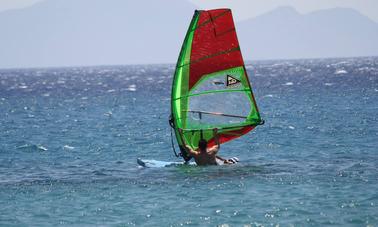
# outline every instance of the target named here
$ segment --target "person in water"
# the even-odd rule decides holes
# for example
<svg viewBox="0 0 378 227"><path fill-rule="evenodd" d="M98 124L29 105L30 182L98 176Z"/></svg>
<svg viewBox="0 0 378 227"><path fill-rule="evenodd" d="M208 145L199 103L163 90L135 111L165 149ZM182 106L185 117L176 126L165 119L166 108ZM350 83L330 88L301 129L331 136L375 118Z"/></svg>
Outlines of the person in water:
<svg viewBox="0 0 378 227"><path fill-rule="evenodd" d="M217 154L220 148L219 137L217 128L214 128L213 133L214 133L214 137L215 145L209 148L207 148L208 144L206 140L202 138L199 142L198 147L198 149L194 150L190 147L183 143L187 151L195 160L196 164L200 166L209 165L218 165L217 159L225 164L233 164L237 162L237 160L232 160L234 159L227 160L217 156ZM182 136L183 131L184 130L180 129L179 130ZM183 142L184 142L184 138L181 138Z"/></svg>

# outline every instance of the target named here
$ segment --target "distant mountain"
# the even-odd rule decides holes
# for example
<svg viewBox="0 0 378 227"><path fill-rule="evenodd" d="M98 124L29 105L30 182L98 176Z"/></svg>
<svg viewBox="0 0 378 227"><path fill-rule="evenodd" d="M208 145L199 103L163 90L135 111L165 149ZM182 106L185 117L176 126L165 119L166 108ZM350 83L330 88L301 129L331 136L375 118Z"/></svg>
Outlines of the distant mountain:
<svg viewBox="0 0 378 227"><path fill-rule="evenodd" d="M378 55L378 24L354 10L342 8L337 8L317 11L309 14L302 15L290 7L280 7L275 10L261 16L241 22L237 25L237 29L243 54L246 59L310 58L333 57L368 56Z"/></svg>
<svg viewBox="0 0 378 227"><path fill-rule="evenodd" d="M195 7L187 1L167 0L46 0L27 8L16 10L5 11L0 13L0 68L19 67L124 64L153 63L174 63L177 59L178 54ZM282 7L258 17L241 22L237 26L238 36L245 59L309 58L316 57L332 57L374 55L378 55L378 24L353 10L340 8L320 11L304 15L300 14L291 8Z"/></svg>
<svg viewBox="0 0 378 227"><path fill-rule="evenodd" d="M169 0L64 0L47 0L24 9L7 11L0 13L0 68L11 67L58 66L83 65L127 64L150 63L174 63L177 59L180 48L195 8L191 3L185 1Z"/></svg>

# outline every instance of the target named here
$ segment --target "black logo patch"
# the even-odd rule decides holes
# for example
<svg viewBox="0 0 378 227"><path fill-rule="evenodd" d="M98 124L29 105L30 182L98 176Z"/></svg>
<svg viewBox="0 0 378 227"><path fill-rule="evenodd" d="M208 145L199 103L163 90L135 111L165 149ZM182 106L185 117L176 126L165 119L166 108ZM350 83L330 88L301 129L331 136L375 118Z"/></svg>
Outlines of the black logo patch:
<svg viewBox="0 0 378 227"><path fill-rule="evenodd" d="M227 82L226 86L228 87L232 86L236 86L238 84L242 82L238 79L237 79L230 75L227 75Z"/></svg>

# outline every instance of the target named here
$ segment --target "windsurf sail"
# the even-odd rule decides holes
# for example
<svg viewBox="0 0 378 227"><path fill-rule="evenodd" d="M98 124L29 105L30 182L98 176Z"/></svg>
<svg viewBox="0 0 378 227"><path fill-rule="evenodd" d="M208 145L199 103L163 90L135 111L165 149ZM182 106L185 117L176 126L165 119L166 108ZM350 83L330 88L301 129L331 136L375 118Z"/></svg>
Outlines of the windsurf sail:
<svg viewBox="0 0 378 227"><path fill-rule="evenodd" d="M213 10L196 10L189 27L179 56L173 80L171 95L171 117L170 124L174 128L177 141L183 157L186 161L190 159L183 145L184 143L193 149L197 149L199 141L202 137L208 141L208 146L214 146L213 129L218 128L220 143L224 143L241 136L247 133L263 122L260 116L246 71L236 33L231 11L230 9L217 9Z"/></svg>

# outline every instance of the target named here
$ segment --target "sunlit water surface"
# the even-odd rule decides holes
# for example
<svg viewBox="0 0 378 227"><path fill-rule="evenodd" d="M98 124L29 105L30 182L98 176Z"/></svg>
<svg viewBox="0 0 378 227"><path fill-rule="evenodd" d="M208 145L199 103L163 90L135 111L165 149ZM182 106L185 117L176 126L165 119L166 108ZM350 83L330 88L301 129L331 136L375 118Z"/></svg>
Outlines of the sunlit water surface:
<svg viewBox="0 0 378 227"><path fill-rule="evenodd" d="M341 226L378 226L378 58L357 58L353 59L338 59L256 62L247 66L257 102L266 124L257 128L251 133L222 147L220 155L227 157L237 156L241 161L239 165L210 167L180 166L150 169L137 167L136 157L168 161L178 161L171 151L168 117L170 109L170 89L174 67L169 65L89 67L79 68L21 69L0 70L0 226L102 225L131 226L179 226L183 225L220 226L312 226L336 225Z"/></svg>

